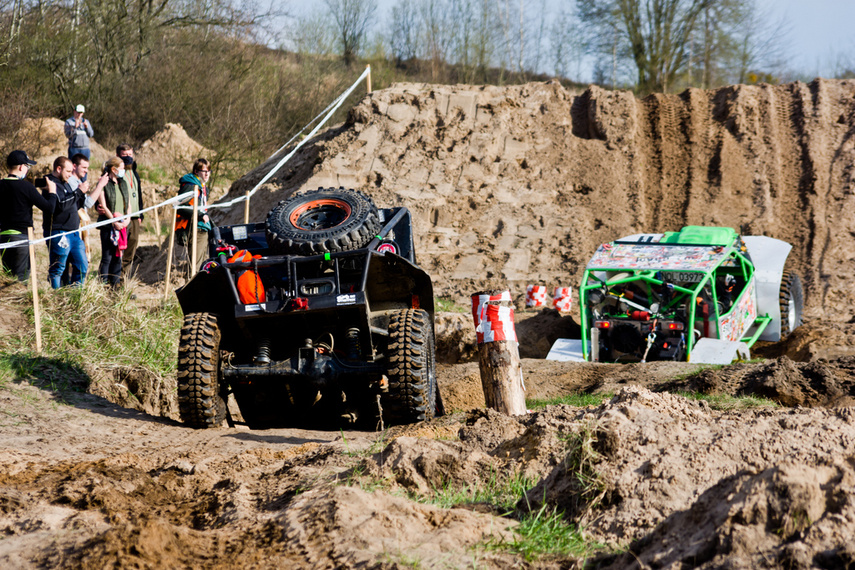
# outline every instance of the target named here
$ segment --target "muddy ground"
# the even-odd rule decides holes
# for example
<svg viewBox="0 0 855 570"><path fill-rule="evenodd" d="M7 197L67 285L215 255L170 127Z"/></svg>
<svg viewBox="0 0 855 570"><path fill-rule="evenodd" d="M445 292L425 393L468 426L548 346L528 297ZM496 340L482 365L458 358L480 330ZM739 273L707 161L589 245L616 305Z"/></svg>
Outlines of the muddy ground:
<svg viewBox="0 0 855 570"><path fill-rule="evenodd" d="M345 185L369 192L380 205L407 205L415 214L420 261L433 273L437 294L465 306L472 291L505 284L520 304L526 284L575 285L595 245L632 232L676 230L683 224L720 224L793 242L792 264L806 279L807 322L784 342L756 345L753 362L706 368L687 363L617 365L544 361L553 339L577 334L578 312L517 311L517 324L527 396L536 410L515 418L485 410L469 314L444 312L437 317L438 379L449 415L425 423L376 431L281 429L250 431L242 425L193 431L177 423L173 381L117 376L109 387L76 370L72 389L58 390L38 370L0 386L0 567L5 568L626 568L855 568L855 328L851 289L855 144L855 82L818 80L808 85L744 86L635 99L630 93L591 89L575 94L554 83L509 87L401 85L369 95L352 110L347 123L330 128L252 200L253 218L262 219L273 203L302 188ZM520 520L542 508L560 510L592 546L588 554L527 558L511 549ZM429 500L446 490L484 487L523 477L528 485L512 507L481 500L440 507ZM153 239L145 257L141 302L155 302L161 289L163 246ZM603 394L600 405L533 404L574 393ZM23 312L1 311L0 333L11 334L28 324ZM270 168L267 164L232 185L230 196L241 195ZM762 397L748 408L726 399L698 400L692 395ZM238 221L243 210L223 213L220 221Z"/></svg>

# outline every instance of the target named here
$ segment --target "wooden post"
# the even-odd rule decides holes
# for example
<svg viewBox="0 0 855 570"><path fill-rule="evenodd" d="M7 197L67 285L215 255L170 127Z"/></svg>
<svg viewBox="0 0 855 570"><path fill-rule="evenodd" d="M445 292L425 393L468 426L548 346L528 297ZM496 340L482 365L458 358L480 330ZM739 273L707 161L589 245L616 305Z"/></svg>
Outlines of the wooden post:
<svg viewBox="0 0 855 570"><path fill-rule="evenodd" d="M487 406L503 413L511 415L521 415L526 413L523 383L520 362L518 344L513 321L513 307L509 291L504 290L494 290L476 293L472 295L474 319L479 348L479 364L481 380Z"/></svg>
<svg viewBox="0 0 855 570"><path fill-rule="evenodd" d="M28 227L28 240L30 267L30 281L32 289L34 308L34 313L36 340L36 351L39 355L42 350L40 307L38 293L37 278L36 276L37 272L34 241L33 227Z"/></svg>
<svg viewBox="0 0 855 570"><path fill-rule="evenodd" d="M244 211L244 224L248 224L249 222L250 206L250 191L247 191L246 194L245 206Z"/></svg>
<svg viewBox="0 0 855 570"><path fill-rule="evenodd" d="M368 68L367 83L367 91L369 94L372 92L372 88L371 71L370 65L366 65L367 70Z"/></svg>
<svg viewBox="0 0 855 570"><path fill-rule="evenodd" d="M197 252L198 217L198 208L200 199L200 190L196 186L195 195L193 203L193 209L192 220L190 228L191 244L190 269L190 279L195 276L197 269L195 263Z"/></svg>
<svg viewBox="0 0 855 570"><path fill-rule="evenodd" d="M178 210L176 209L173 218L170 230L167 258L167 262L165 278L165 283L164 300L166 300L168 296L170 285L171 268L172 262L175 238L175 227L178 215Z"/></svg>

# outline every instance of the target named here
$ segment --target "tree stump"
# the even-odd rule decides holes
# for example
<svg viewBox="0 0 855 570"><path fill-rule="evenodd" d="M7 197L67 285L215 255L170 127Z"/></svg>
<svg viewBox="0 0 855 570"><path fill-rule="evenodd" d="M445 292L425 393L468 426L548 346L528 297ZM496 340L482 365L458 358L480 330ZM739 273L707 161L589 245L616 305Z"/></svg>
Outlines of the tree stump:
<svg viewBox="0 0 855 570"><path fill-rule="evenodd" d="M486 403L488 407L509 415L521 415L526 413L522 375L520 363L518 343L513 323L513 307L509 291L494 290L476 293L472 295L474 321L478 343L480 375Z"/></svg>

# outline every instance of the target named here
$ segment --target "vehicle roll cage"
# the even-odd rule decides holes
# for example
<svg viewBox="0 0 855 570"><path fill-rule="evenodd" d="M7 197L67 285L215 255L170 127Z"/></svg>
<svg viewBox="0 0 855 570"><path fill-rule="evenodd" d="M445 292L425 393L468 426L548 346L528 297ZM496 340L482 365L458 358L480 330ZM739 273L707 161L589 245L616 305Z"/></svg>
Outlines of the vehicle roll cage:
<svg viewBox="0 0 855 570"><path fill-rule="evenodd" d="M619 266L588 268L584 272L580 289L581 328L583 358L588 361L591 351L588 346L590 329L593 323L589 321L589 309L586 305L591 291L605 289L604 295L620 298L622 302L639 309L650 312L651 318L667 318L689 297L691 302L687 303L687 325L693 332L698 308L697 298L708 288L711 306L717 308L719 300L714 281L715 273L721 266L739 268L731 274L740 276L746 285L751 282L755 269L749 258L738 247L728 246L731 250L724 261L707 270L680 269L681 273L703 274L702 278L690 287L676 284L666 279L664 274L672 270L652 268L637 269ZM666 305L654 313L650 307L646 307L612 292L611 289L619 285L642 282L658 287L667 287L680 294L673 296ZM773 319L767 315L758 315L754 322L752 335L739 339L750 347L755 343L766 327ZM630 276L610 280L602 277L606 272L630 273ZM694 334L687 334L686 349L689 354L696 342ZM720 318L727 315L737 307L735 302L722 314L716 317ZM659 242L656 246L683 246L687 244L671 244ZM638 244L638 242L614 241L615 244L627 243ZM720 248L723 246L710 244L709 248ZM703 246L706 244L691 244L695 246Z"/></svg>

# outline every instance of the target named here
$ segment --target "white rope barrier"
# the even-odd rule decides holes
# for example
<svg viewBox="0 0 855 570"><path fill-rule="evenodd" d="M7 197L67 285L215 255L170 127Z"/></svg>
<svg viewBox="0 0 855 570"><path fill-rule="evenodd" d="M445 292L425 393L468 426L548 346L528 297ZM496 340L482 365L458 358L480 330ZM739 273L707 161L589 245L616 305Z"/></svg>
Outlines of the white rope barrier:
<svg viewBox="0 0 855 570"><path fill-rule="evenodd" d="M60 239L61 237L73 234L87 230L97 228L144 213L159 207L176 203L192 197L194 192L186 192L186 193L176 196L156 205L148 207L137 212L96 222L76 229L61 233L56 234L33 241L33 244L43 243L53 239ZM23 247L28 243L28 239L15 242L0 244L0 250L15 247Z"/></svg>
<svg viewBox="0 0 855 570"><path fill-rule="evenodd" d="M330 105L309 123L296 135L272 155L268 159L272 158L285 148L310 125L316 121L319 116L326 114L321 122L301 141L297 144L293 150L276 164L255 186L249 193L227 202L208 205L205 210L216 208L226 208L247 200L283 166L301 147L315 136L320 129L324 126L352 92L370 73L370 67L366 67L366 69L358 79L343 93L336 98ZM156 205L148 207L132 214L124 215L94 223L69 231L32 241L26 239L14 242L0 244L0 250L16 247L25 247L30 243L34 244L43 243L53 239L59 239L64 236L100 227L168 205L172 205L174 209L184 208L191 209L178 203L193 197L194 192L187 192L164 201Z"/></svg>
<svg viewBox="0 0 855 570"><path fill-rule="evenodd" d="M279 161L254 187L247 195L241 196L225 203L219 203L207 206L208 209L229 207L248 199L265 183L291 158L295 155L300 148L314 137L317 133L328 121L353 91L370 73L368 66L361 76L339 98L332 109L329 110L321 122L301 141L296 145L294 149Z"/></svg>

